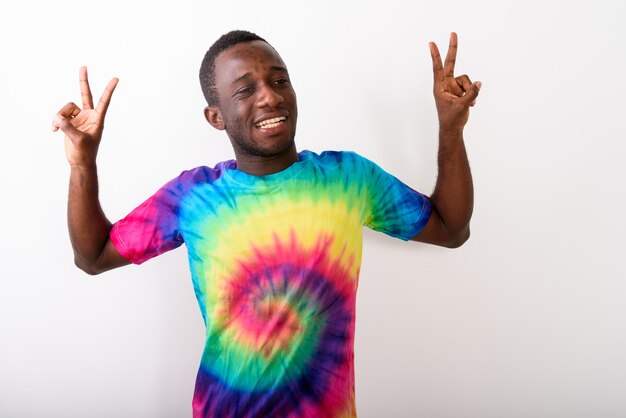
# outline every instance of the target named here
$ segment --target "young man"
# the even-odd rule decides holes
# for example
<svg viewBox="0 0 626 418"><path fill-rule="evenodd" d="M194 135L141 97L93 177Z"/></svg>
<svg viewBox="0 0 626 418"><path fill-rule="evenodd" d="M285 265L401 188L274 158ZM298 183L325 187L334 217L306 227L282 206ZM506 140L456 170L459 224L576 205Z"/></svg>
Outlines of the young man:
<svg viewBox="0 0 626 418"><path fill-rule="evenodd" d="M68 211L69 229L77 266L92 275L133 262L137 264L186 243L193 283L206 326L206 341L193 399L193 417L290 417L355 416L353 353L356 292L360 265L363 225L396 237L451 247L460 246L468 237L473 204L472 181L462 136L470 108L478 95L480 83L472 83L467 76L453 77L458 38L453 32L444 65L434 42L430 44L434 75L434 91L440 126L439 145L439 175L434 193L428 198L410 188L371 162L353 153L296 151L297 102L284 61L266 41L251 32L233 31L221 37L207 52L200 71L200 80L207 103L205 117L214 128L227 131L236 159L219 163L214 168L197 167L172 180L126 217L113 225L104 216L98 200L96 157L105 115L118 79L111 80L94 109L85 67L79 72L83 109L70 102L54 117L53 128L64 131L66 152L71 169Z"/></svg>

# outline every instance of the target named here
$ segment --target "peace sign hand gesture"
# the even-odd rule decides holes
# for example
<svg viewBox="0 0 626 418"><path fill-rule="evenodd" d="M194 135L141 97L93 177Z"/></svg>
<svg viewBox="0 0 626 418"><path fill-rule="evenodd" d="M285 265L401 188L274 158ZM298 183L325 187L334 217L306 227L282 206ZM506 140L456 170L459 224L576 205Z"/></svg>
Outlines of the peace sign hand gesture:
<svg viewBox="0 0 626 418"><path fill-rule="evenodd" d="M462 75L454 78L454 70L456 59L458 43L457 34L452 32L450 36L449 46L445 61L443 65L439 51L434 42L430 42L429 46L433 64L434 82L434 93L439 122L441 131L452 132L461 132L468 120L469 114L469 107L473 106L478 95L481 86L480 82L472 83L467 75Z"/></svg>
<svg viewBox="0 0 626 418"><path fill-rule="evenodd" d="M71 166L91 166L95 164L98 149L102 134L106 112L112 95L119 80L115 77L108 83L96 107L93 106L93 101L88 79L86 67L81 67L79 75L80 88L82 101L82 109L72 102L68 103L55 115L52 125L53 132L60 129L65 133L65 148L67 160Z"/></svg>

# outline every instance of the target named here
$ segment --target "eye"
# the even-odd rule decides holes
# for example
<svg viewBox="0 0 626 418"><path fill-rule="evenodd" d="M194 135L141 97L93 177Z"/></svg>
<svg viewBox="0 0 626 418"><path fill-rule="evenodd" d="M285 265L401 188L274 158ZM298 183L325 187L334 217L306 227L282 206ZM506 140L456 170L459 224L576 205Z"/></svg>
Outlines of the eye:
<svg viewBox="0 0 626 418"><path fill-rule="evenodd" d="M287 85L289 84L289 80L286 78L280 78L276 80L275 79L275 84L282 86L283 85Z"/></svg>
<svg viewBox="0 0 626 418"><path fill-rule="evenodd" d="M254 87L250 86L246 86L236 91L235 95L248 95L254 92Z"/></svg>

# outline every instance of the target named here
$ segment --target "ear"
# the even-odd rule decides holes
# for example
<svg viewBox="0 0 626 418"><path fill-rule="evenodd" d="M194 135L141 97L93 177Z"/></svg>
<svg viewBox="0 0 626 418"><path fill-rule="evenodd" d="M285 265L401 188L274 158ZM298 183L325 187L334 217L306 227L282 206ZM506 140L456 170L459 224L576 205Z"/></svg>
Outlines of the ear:
<svg viewBox="0 0 626 418"><path fill-rule="evenodd" d="M224 130L225 126L220 109L216 106L207 106L204 110L204 114L207 121L215 128L219 130Z"/></svg>

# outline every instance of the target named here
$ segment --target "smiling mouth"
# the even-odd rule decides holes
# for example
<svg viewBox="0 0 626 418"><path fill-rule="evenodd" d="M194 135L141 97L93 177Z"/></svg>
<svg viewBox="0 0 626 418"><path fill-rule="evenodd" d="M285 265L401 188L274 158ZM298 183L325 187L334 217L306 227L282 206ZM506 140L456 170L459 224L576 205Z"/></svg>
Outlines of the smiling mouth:
<svg viewBox="0 0 626 418"><path fill-rule="evenodd" d="M255 124L255 127L260 128L272 128L276 127L285 122L287 118L283 116L279 116L281 117L277 117L261 121Z"/></svg>

